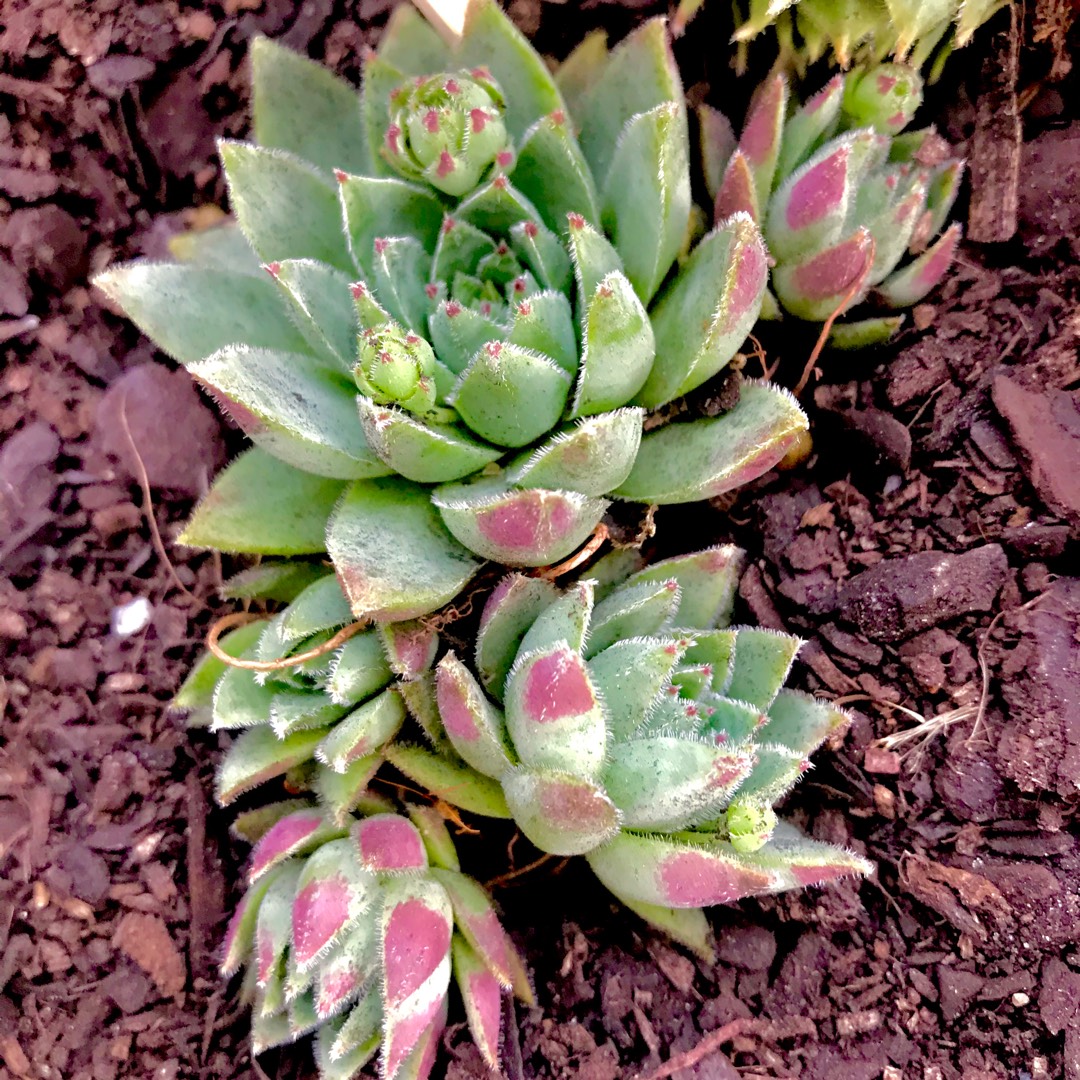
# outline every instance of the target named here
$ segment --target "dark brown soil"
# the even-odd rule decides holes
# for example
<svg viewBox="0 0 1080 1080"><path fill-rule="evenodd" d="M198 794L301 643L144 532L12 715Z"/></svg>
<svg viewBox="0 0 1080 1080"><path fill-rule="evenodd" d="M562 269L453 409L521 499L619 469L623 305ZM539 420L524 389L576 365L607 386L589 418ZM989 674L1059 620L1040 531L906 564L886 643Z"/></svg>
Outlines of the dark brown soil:
<svg viewBox="0 0 1080 1080"><path fill-rule="evenodd" d="M550 862L495 889L534 971L540 1005L507 1018L508 1077L839 1078L1080 1078L1080 855L1075 813L1080 786L1080 307L1080 117L1076 76L1051 84L1069 58L1052 33L1022 54L1020 83L1026 138L1019 174L1019 232L1011 242L968 248L947 285L917 310L898 345L871 355L827 356L808 395L816 435L811 459L721 506L660 516L666 550L734 538L750 551L741 617L807 636L797 684L846 701L856 720L844 743L825 751L784 810L818 837L846 843L878 862L874 879L715 910L718 963L706 966L662 941L609 902L580 865ZM213 958L244 855L208 796L217 744L185 733L164 709L212 616L222 567L170 543L232 441L197 394L85 285L88 274L120 258L162 254L168 234L223 199L212 139L245 130L244 50L253 33L269 33L356 78L359 52L385 21L389 0L235 0L179 6L171 0L8 0L0 13L0 331L9 357L0 380L0 1080L312 1077L305 1046L253 1065L232 991L217 982ZM512 14L556 55L588 26L607 25L613 37L665 5L633 0L572 6L514 0ZM748 93L719 63L723 3L711 3L679 47L693 93L727 105ZM932 95L927 109L956 141L976 128L984 39ZM535 857L510 831L461 838L463 855L481 877L494 877ZM466 1080L486 1076L460 1025L447 1033L446 1076ZM810 345L785 333L765 342L781 381L796 382ZM1070 6L1038 3L1036 12L1066 15Z"/></svg>

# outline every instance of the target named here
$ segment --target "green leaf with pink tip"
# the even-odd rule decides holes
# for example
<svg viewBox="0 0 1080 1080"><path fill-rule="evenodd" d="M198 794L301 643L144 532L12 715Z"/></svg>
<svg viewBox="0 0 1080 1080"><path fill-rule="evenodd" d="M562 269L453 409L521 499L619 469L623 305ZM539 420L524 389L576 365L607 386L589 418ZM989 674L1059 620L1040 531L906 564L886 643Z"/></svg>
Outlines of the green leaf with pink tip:
<svg viewBox="0 0 1080 1080"><path fill-rule="evenodd" d="M705 102L696 107L698 126L698 144L706 190L711 201L715 200L728 163L735 149L737 141L729 119L720 111Z"/></svg>
<svg viewBox="0 0 1080 1080"><path fill-rule="evenodd" d="M223 977L231 977L247 962L254 945L256 924L262 902L271 884L283 874L299 873L299 863L295 868L279 867L247 889L232 915L225 935L221 956L220 970Z"/></svg>
<svg viewBox="0 0 1080 1080"><path fill-rule="evenodd" d="M510 343L549 357L570 374L574 374L578 367L578 347L573 317L567 297L563 293L547 291L535 294L515 306L513 322L507 339Z"/></svg>
<svg viewBox="0 0 1080 1080"><path fill-rule="evenodd" d="M222 405L256 444L295 468L336 479L356 479L384 475L390 470L370 449L355 418L354 391L341 373L307 356L235 344L224 348L189 367L194 377L223 399Z"/></svg>
<svg viewBox="0 0 1080 1080"><path fill-rule="evenodd" d="M380 459L405 478L423 483L440 483L465 477L499 458L500 450L471 437L465 430L455 426L430 425L419 421L409 413L392 405L377 405L367 397L359 396L357 400L360 412L360 419L366 440Z"/></svg>
<svg viewBox="0 0 1080 1080"><path fill-rule="evenodd" d="M268 726L259 726L243 732L232 744L224 755L216 780L215 797L220 806L226 806L242 794L266 781L285 774L297 766L312 759L325 731L315 730L304 730L279 740Z"/></svg>
<svg viewBox="0 0 1080 1080"><path fill-rule="evenodd" d="M332 1017L340 1015L362 995L371 991L378 964L374 924L365 918L323 959L317 970L312 1001L317 1019L321 1023Z"/></svg>
<svg viewBox="0 0 1080 1080"><path fill-rule="evenodd" d="M256 346L280 348L304 353L310 349L304 337L290 319L284 301L264 272L257 277L221 269L190 265L142 261L112 267L94 278L94 284L123 309L130 319L164 351L185 365L199 361L223 347L239 342Z"/></svg>
<svg viewBox="0 0 1080 1080"><path fill-rule="evenodd" d="M371 279L372 288L379 301L396 320L418 333L424 328L429 303L426 288L430 257L419 240L413 236L389 237L383 236L375 241Z"/></svg>
<svg viewBox="0 0 1080 1080"><path fill-rule="evenodd" d="M765 223L765 233L772 258L784 262L796 261L817 252L839 240L851 207L855 200L857 178L853 161L852 136L832 140L782 182L770 201Z"/></svg>
<svg viewBox="0 0 1080 1080"><path fill-rule="evenodd" d="M501 712L489 702L478 682L454 653L450 651L440 662L436 673L437 701L443 727L455 750L473 768L490 777L499 778L512 763L506 742L506 724Z"/></svg>
<svg viewBox="0 0 1080 1080"><path fill-rule="evenodd" d="M499 1042L502 1007L502 988L499 982L462 936L455 933L452 944L453 972L465 1006L469 1030L474 1042L489 1068L497 1069L499 1062Z"/></svg>
<svg viewBox="0 0 1080 1080"><path fill-rule="evenodd" d="M387 760L402 773L437 797L465 810L483 816L506 819L511 817L502 789L498 783L465 763L414 745L394 743L386 747L385 754Z"/></svg>
<svg viewBox="0 0 1080 1080"><path fill-rule="evenodd" d="M491 182L477 189L460 203L454 212L457 216L488 233L506 233L517 224L530 222L539 227L543 223L538 211L524 195L511 185L505 176L497 175Z"/></svg>
<svg viewBox="0 0 1080 1080"><path fill-rule="evenodd" d="M643 386L653 365L656 349L653 328L644 307L626 276L614 270L601 280L590 298L582 329L582 356L570 414L574 418L601 413L626 405Z"/></svg>
<svg viewBox="0 0 1080 1080"><path fill-rule="evenodd" d="M439 648L439 635L420 619L381 625L378 629L391 668L398 677L404 680L415 679L432 668Z"/></svg>
<svg viewBox="0 0 1080 1080"><path fill-rule="evenodd" d="M746 215L739 215L725 221L700 241L672 284L661 295L650 314L656 341L662 343L651 371L636 400L652 409L705 383L730 362L759 315L768 275L767 254L758 229Z"/></svg>
<svg viewBox="0 0 1080 1080"><path fill-rule="evenodd" d="M404 72L377 52L368 56L364 65L362 81L361 104L368 143L371 148L371 174L378 177L396 178L397 172L385 158L384 147L389 121L389 107L392 93L404 82Z"/></svg>
<svg viewBox="0 0 1080 1080"><path fill-rule="evenodd" d="M576 311L580 327L584 330L587 308L599 285L610 273L623 271L623 264L618 252L608 239L581 215L572 213L568 215L568 248L573 265L576 284Z"/></svg>
<svg viewBox="0 0 1080 1080"><path fill-rule="evenodd" d="M442 884L451 900L456 926L467 942L501 986L511 989L519 999L528 1004L535 1001L524 962L499 920L491 900L486 891L471 877L449 869L432 869L431 875Z"/></svg>
<svg viewBox="0 0 1080 1080"><path fill-rule="evenodd" d="M296 326L305 341L307 350L350 376L356 359L358 323L356 310L349 290L349 277L331 266L309 259L289 259L270 264L266 269L278 286ZM245 343L257 345L260 341L245 337ZM269 343L282 347L281 340Z"/></svg>
<svg viewBox="0 0 1080 1080"><path fill-rule="evenodd" d="M567 214L575 212L592 221L599 221L599 202L594 179L564 111L559 109L539 119L524 135L510 177L513 184L534 203L549 228L557 232L565 230Z"/></svg>
<svg viewBox="0 0 1080 1080"><path fill-rule="evenodd" d="M767 720L767 715L757 705L716 694L704 693L698 703L701 720L698 730L700 735L724 746L739 746L753 739Z"/></svg>
<svg viewBox="0 0 1080 1080"><path fill-rule="evenodd" d="M518 490L509 488L499 477L470 484L443 485L431 497L449 531L466 547L485 558L511 566L545 566L566 558L586 540L606 511L608 501L571 492L536 488Z"/></svg>
<svg viewBox="0 0 1080 1080"><path fill-rule="evenodd" d="M292 950L297 969L302 973L318 965L335 945L342 940L372 909L379 899L380 891L375 876L362 867L354 842L350 837L329 842L312 853L303 865L292 906Z"/></svg>
<svg viewBox="0 0 1080 1080"><path fill-rule="evenodd" d="M768 712L768 722L762 732L762 737L767 742L784 746L803 755L807 756L829 737L846 729L852 718L841 709L824 700L815 699L811 695L793 690L781 690L770 706Z"/></svg>
<svg viewBox="0 0 1080 1080"><path fill-rule="evenodd" d="M288 151L320 168L328 175L336 168L364 172L370 167L370 155L362 119L359 94L354 88L325 68L265 37L256 37L251 46L253 122L255 138L260 146Z"/></svg>
<svg viewBox="0 0 1080 1080"><path fill-rule="evenodd" d="M355 759L341 773L322 765L316 767L310 781L311 787L317 797L322 813L339 826L346 825L355 811L369 812L366 805L370 795L367 787L383 762L382 753L376 752L369 755Z"/></svg>
<svg viewBox="0 0 1080 1080"><path fill-rule="evenodd" d="M573 269L569 255L555 232L533 222L524 221L513 225L510 230L510 244L515 254L532 272L541 287L561 293L565 292L572 276Z"/></svg>
<svg viewBox="0 0 1080 1080"><path fill-rule="evenodd" d="M497 699L502 700L505 680L519 650L520 643L529 628L542 611L559 596L556 586L546 580L513 573L502 578L485 603L476 637L475 654L475 667L483 684Z"/></svg>
<svg viewBox="0 0 1080 1080"><path fill-rule="evenodd" d="M684 652L685 644L673 638L635 637L619 641L593 656L588 662L589 675L606 706L608 730L613 744L628 740L644 721L649 712L669 684L671 674Z"/></svg>
<svg viewBox="0 0 1080 1080"><path fill-rule="evenodd" d="M768 890L774 879L773 872L747 865L733 854L653 836L641 836L622 831L618 836L586 855L589 865L602 883L618 895L633 901L678 908L694 908L730 903Z"/></svg>
<svg viewBox="0 0 1080 1080"><path fill-rule="evenodd" d="M384 1002L382 1074L394 1078L407 1057L420 1041L425 1029L435 1020L444 1004L451 973L451 942L453 918L450 900L442 886L430 877L401 877L390 878L384 886L385 897L379 917L378 932Z"/></svg>
<svg viewBox="0 0 1080 1080"><path fill-rule="evenodd" d="M308 799L294 798L260 805L237 813L229 828L230 836L252 845L256 844L276 822L300 810L311 809L313 804Z"/></svg>
<svg viewBox="0 0 1080 1080"><path fill-rule="evenodd" d="M184 713L186 725L190 728L209 727L213 719L213 705L215 689L219 681L229 668L227 664L209 652L204 652L186 678L170 704L170 708ZM227 655L239 658L245 655L257 642L265 625L265 620L256 620L239 627L220 638L218 644Z"/></svg>
<svg viewBox="0 0 1080 1080"><path fill-rule="evenodd" d="M574 110L574 119L580 132L579 141L595 176L602 187L612 169L618 142L630 120L667 102L683 102L683 93L678 71L668 44L665 19L655 18L645 23L622 41L612 52Z"/></svg>
<svg viewBox="0 0 1080 1080"><path fill-rule="evenodd" d="M738 789L738 800L769 807L789 792L811 766L803 753L780 745L769 744L763 741L755 746L756 762L751 774Z"/></svg>
<svg viewBox="0 0 1080 1080"><path fill-rule="evenodd" d="M490 342L503 340L507 331L501 324L471 308L465 307L457 301L442 301L429 319L430 339L440 361L451 371L456 374L463 372L477 352Z"/></svg>
<svg viewBox="0 0 1080 1080"><path fill-rule="evenodd" d="M459 870L460 866L457 853L444 816L436 807L425 804L409 803L405 806L409 817L421 834L429 863L434 869Z"/></svg>
<svg viewBox="0 0 1080 1080"><path fill-rule="evenodd" d="M630 473L640 444L643 411L635 408L624 408L581 419L573 427L557 432L533 451L508 466L508 478L514 485L524 487L542 487L578 492L599 497L621 484Z"/></svg>
<svg viewBox="0 0 1080 1080"><path fill-rule="evenodd" d="M845 123L850 127L871 127L884 134L897 134L909 123L922 101L923 81L918 72L911 67L901 64L886 63L865 69L856 69L848 74L845 81L842 105ZM898 48L898 55L902 55L904 50Z"/></svg>
<svg viewBox="0 0 1080 1080"><path fill-rule="evenodd" d="M506 724L512 743L521 761L534 769L564 770L581 777L597 778L604 761L608 742L604 710L592 683L583 656L562 641L529 653L520 653L506 681Z"/></svg>
<svg viewBox="0 0 1080 1080"><path fill-rule="evenodd" d="M787 85L782 75L775 75L760 87L750 110L740 138L739 149L743 154L754 180L754 187L757 206L766 207L771 192L780 151L787 100Z"/></svg>
<svg viewBox="0 0 1080 1080"><path fill-rule="evenodd" d="M272 696L269 720L271 727L280 739L296 731L326 726L343 716L349 707L335 703L327 693L293 690L280 690Z"/></svg>
<svg viewBox="0 0 1080 1080"><path fill-rule="evenodd" d="M889 276L906 253L909 242L917 226L925 199L926 188L922 181L915 181L907 193L894 201L873 218L868 218L866 224L875 238L875 254L872 266L867 278L868 285L875 286Z"/></svg>
<svg viewBox="0 0 1080 1080"><path fill-rule="evenodd" d="M618 810L599 784L576 773L518 767L503 777L503 790L514 821L528 839L543 851L562 856L585 854L613 837L619 830L620 818Z"/></svg>
<svg viewBox="0 0 1080 1080"><path fill-rule="evenodd" d="M766 711L784 684L796 656L803 643L798 637L759 627L740 627L737 632L733 670L724 692L727 696L752 704Z"/></svg>
<svg viewBox="0 0 1080 1080"><path fill-rule="evenodd" d="M762 219L762 208L758 202L755 187L754 175L746 155L740 150L736 150L729 161L714 201L714 223L721 224L737 214L745 214L755 222L760 223Z"/></svg>
<svg viewBox="0 0 1080 1080"><path fill-rule="evenodd" d="M555 426L562 414L570 389L570 376L554 360L541 354L500 342L492 342L477 352L459 379L450 398L465 424L480 437L500 446L519 447L528 444Z"/></svg>
<svg viewBox="0 0 1080 1080"><path fill-rule="evenodd" d="M248 875L249 884L253 884L287 859L295 855L307 854L326 841L344 836L344 831L327 822L321 811L315 807L299 810L284 817L271 826L256 845L251 854Z"/></svg>
<svg viewBox="0 0 1080 1080"><path fill-rule="evenodd" d="M671 625L680 603L680 590L675 578L624 585L602 600L595 608L589 632L586 654L589 659L623 639L657 634Z"/></svg>
<svg viewBox="0 0 1080 1080"><path fill-rule="evenodd" d="M347 274L354 270L341 225L341 216L335 184L324 177L314 166L286 151L262 148L230 140L220 140L218 146L229 189L230 203L239 225L259 257L267 263L290 258L311 258L330 265Z"/></svg>
<svg viewBox="0 0 1080 1080"><path fill-rule="evenodd" d="M376 238L406 235L417 237L429 254L434 252L444 212L443 205L426 187L397 178L348 175L338 180L345 231L353 259L366 276L374 274Z"/></svg>
<svg viewBox="0 0 1080 1080"><path fill-rule="evenodd" d="M661 284L683 246L690 217L689 137L685 104L680 100L667 102L632 119L621 134L613 156L602 200L602 221L621 256L627 274L641 300L647 304Z"/></svg>
<svg viewBox="0 0 1080 1080"><path fill-rule="evenodd" d="M685 828L710 819L726 806L734 789L750 774L754 761L752 752L674 737L657 736L613 744L604 767L603 780L609 796L621 812L623 828L668 832Z"/></svg>
<svg viewBox="0 0 1080 1080"><path fill-rule="evenodd" d="M396 813L387 813L364 818L353 826L352 835L359 852L361 864L370 872L378 875L414 872L426 869L428 865L425 846L420 832L408 818Z"/></svg>
<svg viewBox="0 0 1080 1080"><path fill-rule="evenodd" d="M702 910L697 908L675 908L629 900L608 888L621 903L653 927L680 944L684 945L710 965L715 964L715 950L712 943L712 932L707 918Z"/></svg>
<svg viewBox="0 0 1080 1080"><path fill-rule="evenodd" d="M711 498L749 483L777 464L809 422L797 402L788 392L770 385L743 382L739 402L732 410L718 418L671 424L644 435L634 468L626 482L613 492L619 498L643 503L668 504L691 502Z"/></svg>
<svg viewBox="0 0 1080 1080"><path fill-rule="evenodd" d="M315 751L316 758L335 772L343 773L358 759L365 758L379 750L396 734L405 718L405 709L400 695L393 689L389 689L355 709L336 724L319 744Z"/></svg>
<svg viewBox="0 0 1080 1080"><path fill-rule="evenodd" d="M679 605L673 617L674 624L683 629L704 630L726 626L730 620L737 589L746 561L745 552L733 544L713 546L693 553L656 562L632 575L627 581L628 586L649 582L657 583L673 579L680 585Z"/></svg>
<svg viewBox="0 0 1080 1080"><path fill-rule="evenodd" d="M393 675L386 660L381 641L375 631L368 631L354 635L334 653L325 687L335 701L348 705L354 705L373 695L389 683Z"/></svg>
<svg viewBox="0 0 1080 1080"><path fill-rule="evenodd" d="M767 891L772 892L823 884L850 876L871 874L874 870L874 864L861 856L839 847L810 839L793 826L782 821L777 824L769 843L755 852L741 855L740 862L770 875L773 882Z"/></svg>
<svg viewBox="0 0 1080 1080"><path fill-rule="evenodd" d="M877 287L877 294L890 306L895 308L912 306L931 292L944 278L952 264L962 233L962 228L959 223L953 223L938 240L919 257L903 268L895 272Z"/></svg>
<svg viewBox="0 0 1080 1080"><path fill-rule="evenodd" d="M807 99L788 119L785 123L776 173L779 179L785 179L814 152L825 139L830 137L835 129L843 95L844 77L837 74L822 89Z"/></svg>
<svg viewBox="0 0 1080 1080"><path fill-rule="evenodd" d="M425 489L401 479L360 481L347 488L327 527L327 547L355 614L383 621L414 618L435 610L454 598L477 570L478 562L448 534Z"/></svg>
<svg viewBox="0 0 1080 1080"><path fill-rule="evenodd" d="M430 275L432 281L451 281L456 273L476 274L481 259L494 253L496 249L495 241L484 231L471 223L456 216L446 215L441 222Z"/></svg>
<svg viewBox="0 0 1080 1080"><path fill-rule="evenodd" d="M572 585L540 614L522 639L519 649L521 654L551 648L563 643L575 652L583 653L594 605L593 583L588 579Z"/></svg>

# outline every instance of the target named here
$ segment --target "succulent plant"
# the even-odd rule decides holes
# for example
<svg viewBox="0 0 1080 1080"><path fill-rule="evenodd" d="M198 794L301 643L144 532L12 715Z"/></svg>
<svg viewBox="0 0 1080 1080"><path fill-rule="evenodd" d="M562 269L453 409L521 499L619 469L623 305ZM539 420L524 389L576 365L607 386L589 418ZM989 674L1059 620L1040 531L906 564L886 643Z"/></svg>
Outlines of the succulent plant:
<svg viewBox="0 0 1080 1080"><path fill-rule="evenodd" d="M715 181L715 217L721 221L735 212L745 212L761 224L773 265L766 314L776 318L782 311L804 320L822 322L856 307L867 298L890 310L915 305L946 276L962 232L958 223L941 232L957 194L964 166L932 128L901 134L921 102L922 82L917 73L903 65L886 64L837 77L788 115L788 85L782 76L771 77L757 92L738 144L721 173L709 141L716 126L707 112L702 118L703 150ZM889 337L902 320L896 315L835 323L831 336L836 345L859 345Z"/></svg>
<svg viewBox="0 0 1080 1080"><path fill-rule="evenodd" d="M228 976L247 965L242 994L252 1009L252 1043L255 1054L315 1031L315 1054L321 1080L350 1080L381 1050L379 1074L387 1080L420 1080L430 1074L446 1018L449 986L453 975L461 992L471 1033L486 1062L498 1068L502 995L509 990L528 1003L533 1000L526 969L484 890L461 870L446 824L432 809L415 805L404 814L384 811L338 823L329 822L318 808L295 799L250 812L239 821L240 832L256 842L251 856L247 891L229 924L221 970Z"/></svg>
<svg viewBox="0 0 1080 1080"><path fill-rule="evenodd" d="M853 63L872 65L891 57L921 69L932 57L937 71L954 48L965 46L977 29L1008 4L1008 0L826 0L749 0L744 20L738 25L733 40L740 42L750 41L769 26L774 26L780 43L782 60L801 71L831 50L837 63L846 68Z"/></svg>
<svg viewBox="0 0 1080 1080"><path fill-rule="evenodd" d="M256 443L220 476L181 537L187 544L236 552L293 556L328 551L355 614L384 621L415 618L452 600L486 558L517 567L561 561L590 536L613 497L650 505L702 500L745 483L777 462L807 423L796 403L780 389L745 381L737 405L726 414L642 430L645 414L702 385L728 364L759 314L767 271L759 230L744 213L723 221L693 246L686 106L661 19L648 22L612 52L590 46L589 64L569 63L557 79L491 0L473 0L461 41L446 46L413 9L400 6L365 71L362 96L322 68L263 39L253 45L255 144L223 140L220 149L237 226L179 238L176 264L137 263L109 270L96 281L163 350L182 361Z"/></svg>

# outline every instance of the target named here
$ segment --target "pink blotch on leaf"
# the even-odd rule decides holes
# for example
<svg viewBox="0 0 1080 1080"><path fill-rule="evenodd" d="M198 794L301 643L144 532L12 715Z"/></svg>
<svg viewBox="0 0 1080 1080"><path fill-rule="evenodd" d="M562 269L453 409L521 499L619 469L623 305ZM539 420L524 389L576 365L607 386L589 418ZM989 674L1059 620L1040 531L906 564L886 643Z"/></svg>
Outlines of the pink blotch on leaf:
<svg viewBox="0 0 1080 1080"><path fill-rule="evenodd" d="M399 140L402 133L401 128L396 125L390 125L387 131L386 138L387 146L392 154L397 155L400 153L399 146Z"/></svg>
<svg viewBox="0 0 1080 1080"><path fill-rule="evenodd" d="M497 165L501 168L507 168L511 163L513 159L513 155L509 150L504 150L497 153L496 158Z"/></svg>
<svg viewBox="0 0 1080 1080"><path fill-rule="evenodd" d="M785 214L786 224L793 230L805 228L823 219L843 203L845 194L850 149L846 145L840 147L810 169L795 182L791 190Z"/></svg>
<svg viewBox="0 0 1080 1080"><path fill-rule="evenodd" d="M480 108L475 108L470 111L470 118L474 132L479 133L483 131L488 119L485 111Z"/></svg>
<svg viewBox="0 0 1080 1080"><path fill-rule="evenodd" d="M836 297L838 301L868 269L871 244L870 234L863 228L853 237L811 258L797 268L794 274L796 286L801 296L811 301L824 300Z"/></svg>
<svg viewBox="0 0 1080 1080"><path fill-rule="evenodd" d="M453 95L460 93L460 87L456 80L451 78L446 81L444 87L446 92Z"/></svg>
<svg viewBox="0 0 1080 1080"><path fill-rule="evenodd" d="M479 1024L480 1032L472 1032L485 1059L492 1068L497 1068L502 1000L502 989L498 981L489 971L484 970L470 974L467 980L467 993L472 1009L472 1015Z"/></svg>
<svg viewBox="0 0 1080 1080"><path fill-rule="evenodd" d="M444 996L428 1003L416 1012L390 1022L384 1034L383 1051L383 1075L393 1078L408 1056L418 1045L442 1007ZM417 1077L424 1077L428 1074L422 1068L417 1072Z"/></svg>
<svg viewBox="0 0 1080 1080"><path fill-rule="evenodd" d="M541 656L533 661L525 677L523 692L524 712L535 723L550 723L564 718L584 715L596 706L596 698L585 671L581 657L568 649L560 649L545 656Z"/></svg>
<svg viewBox="0 0 1080 1080"><path fill-rule="evenodd" d="M896 85L898 81L896 77L883 74L878 74L876 82L878 91L881 95L885 95L891 92Z"/></svg>
<svg viewBox="0 0 1080 1080"><path fill-rule="evenodd" d="M325 1018L334 1013L340 1004L350 997L357 990L359 983L358 973L354 970L342 967L320 978L316 1007L319 1017Z"/></svg>
<svg viewBox="0 0 1080 1080"><path fill-rule="evenodd" d="M311 811L291 814L277 822L264 834L255 847L252 853L249 880L255 880L271 865L299 845L318 829L323 819L320 811Z"/></svg>
<svg viewBox="0 0 1080 1080"><path fill-rule="evenodd" d="M437 110L432 108L427 110L424 117L423 123L428 132L434 134L438 132L439 128L439 119Z"/></svg>
<svg viewBox="0 0 1080 1080"><path fill-rule="evenodd" d="M444 958L450 945L451 925L445 916L417 899L409 899L396 905L387 922L383 944L385 998L388 1008L395 1008L424 984L435 972Z"/></svg>
<svg viewBox="0 0 1080 1080"><path fill-rule="evenodd" d="M423 868L427 862L422 840L415 827L407 820L396 815L372 817L361 821L357 828L357 839L362 861L368 868L377 872L394 870Z"/></svg>
<svg viewBox="0 0 1080 1080"><path fill-rule="evenodd" d="M310 882L298 892L293 905L293 938L295 958L299 964L307 964L327 945L348 922L350 915L351 889L343 877L330 877Z"/></svg>
<svg viewBox="0 0 1080 1080"><path fill-rule="evenodd" d="M460 674L449 666L440 665L437 673L436 694L439 713L446 729L452 738L472 743L480 738L480 730L475 721L469 701L466 687Z"/></svg>
<svg viewBox="0 0 1080 1080"><path fill-rule="evenodd" d="M740 140L739 148L754 167L763 164L776 149L779 139L779 126L782 121L780 113L784 97L784 79L778 75L770 81L758 99L747 121Z"/></svg>
<svg viewBox="0 0 1080 1080"><path fill-rule="evenodd" d="M256 981L259 986L265 986L271 977L275 963L278 957L272 942L267 934L263 932L258 934L258 938L256 950L257 960Z"/></svg>
<svg viewBox="0 0 1080 1080"><path fill-rule="evenodd" d="M617 812L612 804L597 791L585 780L549 780L541 783L537 793L537 801L544 819L556 828L577 831L584 830L601 833L611 829L617 822Z"/></svg>
<svg viewBox="0 0 1080 1080"><path fill-rule="evenodd" d="M746 156L737 150L727 167L714 203L714 219L718 222L726 219L739 212L745 212L756 218L756 197L754 191L753 179Z"/></svg>
<svg viewBox="0 0 1080 1080"><path fill-rule="evenodd" d="M826 865L792 865L790 869L793 876L800 885L807 886L821 884L841 878L852 873L852 867L839 864L828 864Z"/></svg>
<svg viewBox="0 0 1080 1080"><path fill-rule="evenodd" d="M440 155L439 161L436 169L436 173L440 178L444 178L454 171L455 165L453 158L448 151L443 150Z"/></svg>
<svg viewBox="0 0 1080 1080"><path fill-rule="evenodd" d="M658 876L664 902L676 907L697 907L729 903L765 888L771 883L768 874L729 864L701 852L686 850L665 857L658 868Z"/></svg>

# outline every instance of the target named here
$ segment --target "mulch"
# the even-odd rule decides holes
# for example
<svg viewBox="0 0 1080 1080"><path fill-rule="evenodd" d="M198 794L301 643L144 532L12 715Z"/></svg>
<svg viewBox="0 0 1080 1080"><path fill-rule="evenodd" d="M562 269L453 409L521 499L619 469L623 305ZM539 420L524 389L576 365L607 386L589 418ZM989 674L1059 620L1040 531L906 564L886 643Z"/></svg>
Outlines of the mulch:
<svg viewBox="0 0 1080 1080"><path fill-rule="evenodd" d="M579 862L554 861L505 879L537 856L505 826L461 837L463 859L480 878L504 878L494 891L534 970L538 1006L507 1011L506 1076L585 1079L781 1077L952 1080L1080 1078L1080 865L1075 814L1080 783L1080 580L1074 576L1080 531L1080 91L1061 24L1050 23L1041 43L1021 48L1013 87L1027 142L1015 145L1016 188L998 174L978 189L979 213L1018 224L1011 238L966 246L948 283L916 310L897 344L871 354L826 354L805 397L815 439L810 459L720 504L658 515L660 554L733 539L750 552L738 616L807 637L795 684L843 701L856 718L845 740L825 750L782 810L816 837L848 845L877 862L874 878L716 909L717 962L708 965L658 938L608 900ZM209 796L218 740L188 733L166 707L220 604L215 589L230 566L172 543L215 470L240 443L203 397L86 285L88 275L121 258L164 256L172 232L211 219L224 194L213 138L246 130L245 49L256 32L278 37L356 79L363 47L375 41L392 3L373 0L227 0L217 3L11 0L0 19L0 332L9 357L0 383L0 1080L313 1077L306 1045L250 1061L243 1012L215 972L216 949L245 855ZM1006 23L957 58L926 106L952 141L979 143L981 91L1003 93L996 50L1013 48ZM513 0L511 14L557 56L587 27L608 26L613 36L666 5L632 0L567 5ZM719 4L710 4L678 48L694 98L742 102L747 90L715 62ZM762 338L780 381L796 383L811 344L785 330ZM451 1080L488 1076L454 1013L443 1060ZM1070 5L1038 3L1033 17L1066 17Z"/></svg>

